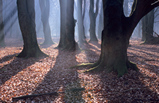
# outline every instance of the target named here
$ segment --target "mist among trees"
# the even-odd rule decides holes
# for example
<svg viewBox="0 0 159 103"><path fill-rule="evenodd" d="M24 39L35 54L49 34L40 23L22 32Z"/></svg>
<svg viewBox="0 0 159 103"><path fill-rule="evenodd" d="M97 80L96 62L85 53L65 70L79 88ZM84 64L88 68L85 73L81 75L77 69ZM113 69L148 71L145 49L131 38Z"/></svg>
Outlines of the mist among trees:
<svg viewBox="0 0 159 103"><path fill-rule="evenodd" d="M19 101L30 102L37 102L41 101L52 102L68 102L72 103L79 102L105 103L110 102L129 102L148 101L153 102L159 100L158 85L159 64L158 59L159 51L159 1L155 0L0 0L0 78L2 78L0 81L0 102L15 102ZM50 98L47 100L44 98Z"/></svg>

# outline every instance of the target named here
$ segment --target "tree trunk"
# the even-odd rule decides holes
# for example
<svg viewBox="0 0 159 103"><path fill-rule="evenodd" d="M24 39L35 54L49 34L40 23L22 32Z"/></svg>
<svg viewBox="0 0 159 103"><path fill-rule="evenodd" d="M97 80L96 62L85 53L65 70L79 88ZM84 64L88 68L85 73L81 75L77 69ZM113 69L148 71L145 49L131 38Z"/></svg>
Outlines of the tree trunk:
<svg viewBox="0 0 159 103"><path fill-rule="evenodd" d="M128 17L129 5L128 7L129 0L124 0L124 13L126 17Z"/></svg>
<svg viewBox="0 0 159 103"><path fill-rule="evenodd" d="M101 35L104 27L103 20L103 6L99 6L102 7L100 9L99 16L98 29L98 37L101 41ZM102 3L101 1L101 5L104 5Z"/></svg>
<svg viewBox="0 0 159 103"><path fill-rule="evenodd" d="M34 4L34 0L17 0L18 14L18 16L20 27L22 33L23 39L24 44L22 52L16 57L20 57L26 58L30 57L34 57L45 56L47 55L43 53L40 49L37 42L35 27L35 17Z"/></svg>
<svg viewBox="0 0 159 103"><path fill-rule="evenodd" d="M98 14L98 10L99 0L97 0L96 7L96 11L94 14L94 0L90 0L90 8L89 12L90 22L90 31L89 29L90 35L90 41L98 41L97 37L96 36L96 18Z"/></svg>
<svg viewBox="0 0 159 103"><path fill-rule="evenodd" d="M77 0L78 16L77 14L78 18L78 30L79 40L79 44L82 45L84 43L86 43L86 39L84 29L83 19L82 12L82 0Z"/></svg>
<svg viewBox="0 0 159 103"><path fill-rule="evenodd" d="M159 38L154 37L153 35L154 29L153 31L154 27L154 10L153 10L145 16L142 20L142 41L144 41L144 44L154 44L159 43Z"/></svg>
<svg viewBox="0 0 159 103"><path fill-rule="evenodd" d="M50 27L49 24L49 20L50 6L50 1L48 0L39 0L40 7L41 11L41 20L43 24L44 39L43 45L50 45L54 44L52 40Z"/></svg>
<svg viewBox="0 0 159 103"><path fill-rule="evenodd" d="M61 20L60 37L60 41L58 47L62 49L63 50L73 51L77 49L78 47L77 43L75 42L74 33L75 29L74 31L75 27L75 22L73 14L74 12L74 2L73 0L69 0L65 1L66 0L60 0L60 4Z"/></svg>
<svg viewBox="0 0 159 103"><path fill-rule="evenodd" d="M136 65L132 63L128 60L127 53L127 49L129 44L129 40L131 36L133 31L140 20L141 18L154 8L159 5L159 3L155 4L156 5L151 5L155 0L152 1L148 0L145 1L145 0L134 1L133 7L132 8L132 12L130 16L131 17L125 17L123 13L123 0L103 0L104 16L104 29L102 33L102 39L101 50L101 54L99 60L92 66L94 67L89 70L95 69L100 70L112 71L116 71L118 74L118 76L122 76L124 74L129 70L127 69L132 69L137 70L137 69ZM145 7L146 5L146 9Z"/></svg>
<svg viewBox="0 0 159 103"><path fill-rule="evenodd" d="M4 30L2 29L4 29L3 16L3 0L0 0L0 46L4 47L5 46L4 35Z"/></svg>

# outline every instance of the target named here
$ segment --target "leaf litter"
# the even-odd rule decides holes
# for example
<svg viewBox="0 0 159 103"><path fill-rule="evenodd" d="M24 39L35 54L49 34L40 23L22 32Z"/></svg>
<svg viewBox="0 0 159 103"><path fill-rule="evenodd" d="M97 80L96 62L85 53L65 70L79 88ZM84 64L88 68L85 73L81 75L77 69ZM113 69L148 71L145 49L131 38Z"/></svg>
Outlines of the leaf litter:
<svg viewBox="0 0 159 103"><path fill-rule="evenodd" d="M129 70L127 74L119 78L115 72L107 73L103 71L95 73L78 73L89 68L84 67L80 68L70 69L70 67L81 63L93 63L97 61L99 57L100 53L100 42L96 43L89 43L82 46L82 50L73 52L62 51L54 48L58 45L55 44L47 48L40 48L43 52L49 55L49 57L43 58L31 58L27 59L17 58L16 55L22 51L22 45L18 45L18 46L13 43L4 48L0 48L0 102L8 103L13 102L12 99L14 97L36 94L40 94L54 92L65 92L58 95L49 95L23 99L23 100L14 101L14 103L19 103L23 102L30 103L42 102L47 103L109 103L121 103L128 102L126 103L137 102L147 102L145 103L154 102L159 102L159 45L140 45L140 41L136 39L133 39L130 41L131 47L128 48L128 57L132 62L136 63L139 68L139 72ZM84 88L84 91L79 89ZM74 91L68 91L72 89Z"/></svg>

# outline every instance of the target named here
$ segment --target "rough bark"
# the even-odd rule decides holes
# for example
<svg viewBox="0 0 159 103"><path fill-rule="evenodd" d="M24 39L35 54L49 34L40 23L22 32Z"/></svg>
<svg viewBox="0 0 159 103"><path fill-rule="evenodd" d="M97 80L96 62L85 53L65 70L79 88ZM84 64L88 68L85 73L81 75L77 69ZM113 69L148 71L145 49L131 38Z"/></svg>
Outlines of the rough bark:
<svg viewBox="0 0 159 103"><path fill-rule="evenodd" d="M129 40L131 36L133 31L140 20L140 19L153 9L155 7L159 5L159 3L152 5L151 4L156 1L155 0L149 1L151 0L135 0L134 4L132 9L133 9L131 14L129 17L125 17L124 13L123 12L123 0L103 0L104 16L104 29L102 33L102 39L101 50L101 54L99 59L93 66L93 69L102 70L110 71L114 71L118 73L118 76L122 76L124 74L129 70L127 69L132 69L137 70L137 66L129 61L127 55L127 49L129 44ZM92 69L92 68L90 69L91 71Z"/></svg>
<svg viewBox="0 0 159 103"><path fill-rule="evenodd" d="M76 44L74 35L75 27L75 22L73 14L74 12L74 2L73 0L69 0L65 1L64 0L60 0L60 6L61 20L60 37L60 41L58 47L59 48L61 48L63 50L73 51L77 49L78 47L77 42Z"/></svg>
<svg viewBox="0 0 159 103"><path fill-rule="evenodd" d="M0 0L0 46L4 47L5 46L4 35L4 30L2 29L4 29L3 16L3 0Z"/></svg>
<svg viewBox="0 0 159 103"><path fill-rule="evenodd" d="M96 5L96 10L94 13L94 0L90 0L90 8L89 12L90 22L90 31L89 29L90 35L90 41L98 41L97 37L96 36L96 20L98 13L98 11L99 7L98 9L99 1L100 0L97 0Z"/></svg>
<svg viewBox="0 0 159 103"><path fill-rule="evenodd" d="M23 40L24 44L22 52L16 57L20 57L25 58L34 57L45 56L47 55L43 53L40 49L37 42L35 27L35 15L34 4L34 0L17 0L18 13L18 17L21 31L22 32Z"/></svg>
<svg viewBox="0 0 159 103"><path fill-rule="evenodd" d="M77 4L78 12L77 10L78 14L77 17L78 15L78 32L79 40L79 44L82 45L84 43L86 43L86 39L84 29L83 19L82 12L82 0L77 0Z"/></svg>
<svg viewBox="0 0 159 103"><path fill-rule="evenodd" d="M52 40L50 27L49 24L49 20L50 6L50 1L48 0L39 0L40 7L41 11L41 20L43 25L44 39L43 45L50 45L54 44Z"/></svg>

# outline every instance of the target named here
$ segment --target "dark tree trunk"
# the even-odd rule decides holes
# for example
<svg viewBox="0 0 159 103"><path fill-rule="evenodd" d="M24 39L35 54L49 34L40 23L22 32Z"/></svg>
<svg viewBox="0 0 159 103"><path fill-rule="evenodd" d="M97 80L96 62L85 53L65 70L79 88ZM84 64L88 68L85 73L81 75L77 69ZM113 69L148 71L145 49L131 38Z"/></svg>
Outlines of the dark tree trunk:
<svg viewBox="0 0 159 103"><path fill-rule="evenodd" d="M30 57L34 57L45 56L47 55L43 53L40 49L37 42L35 27L35 17L34 4L34 0L17 0L18 14L18 16L20 27L22 33L23 39L24 44L22 52L16 57L20 57L26 58Z"/></svg>
<svg viewBox="0 0 159 103"><path fill-rule="evenodd" d="M79 44L82 45L84 43L86 43L86 39L85 34L83 21L82 10L82 0L77 0L78 16L78 30L79 40Z"/></svg>
<svg viewBox="0 0 159 103"><path fill-rule="evenodd" d="M41 11L41 20L43 24L44 39L43 45L50 45L54 44L52 40L50 27L49 24L49 20L50 6L50 1L48 0L39 0L40 7Z"/></svg>
<svg viewBox="0 0 159 103"><path fill-rule="evenodd" d="M154 10L153 10L145 16L142 20L142 41L144 41L144 44L154 44L159 43L159 38L154 37L153 35L154 29L153 31L154 27Z"/></svg>
<svg viewBox="0 0 159 103"><path fill-rule="evenodd" d="M4 47L5 46L4 35L4 30L2 29L4 29L3 16L3 0L0 0L0 46Z"/></svg>
<svg viewBox="0 0 159 103"><path fill-rule="evenodd" d="M135 1L132 8L132 12L130 16L131 17L125 17L123 13L123 0L103 0L104 10L104 29L102 33L102 39L101 50L101 54L99 59L98 62L93 65L94 68L89 69L91 70L96 68L99 70L105 70L110 72L111 71L116 71L118 74L118 76L121 76L126 73L128 69L132 69L137 70L137 69L136 65L132 63L128 60L127 53L127 49L129 44L129 40L131 36L133 31L140 20L141 18L149 12L155 7L159 5L159 3L152 5L151 4L156 1L154 0L141 0Z"/></svg>
<svg viewBox="0 0 159 103"><path fill-rule="evenodd" d="M73 14L74 12L74 2L73 0L69 0L65 1L66 0L60 0L60 4L61 16L61 24L60 33L61 31L60 36L60 41L58 47L62 49L63 50L73 51L77 49L78 47L77 43L75 42L74 33L75 29L74 31L75 27L75 22Z"/></svg>
<svg viewBox="0 0 159 103"><path fill-rule="evenodd" d="M90 0L90 8L89 12L90 22L90 31L89 29L90 35L90 41L98 41L97 37L96 36L96 18L98 14L98 10L99 0L97 0L96 7L96 12L94 12L94 0Z"/></svg>

